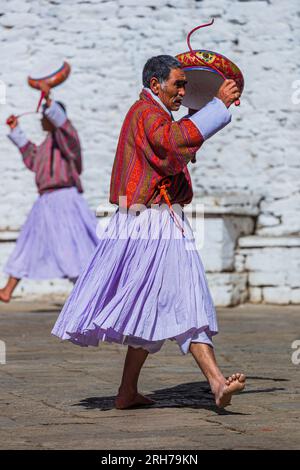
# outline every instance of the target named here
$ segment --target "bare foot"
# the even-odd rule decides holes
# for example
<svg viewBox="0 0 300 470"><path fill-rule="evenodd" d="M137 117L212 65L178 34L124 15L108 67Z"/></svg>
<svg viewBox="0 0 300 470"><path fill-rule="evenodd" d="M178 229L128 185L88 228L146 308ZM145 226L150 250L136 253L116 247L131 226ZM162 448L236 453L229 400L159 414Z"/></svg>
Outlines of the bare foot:
<svg viewBox="0 0 300 470"><path fill-rule="evenodd" d="M221 408L223 408L230 405L232 395L236 393L240 392L245 388L245 384L246 378L244 374L237 373L230 376L224 383L219 386L215 394L216 405Z"/></svg>
<svg viewBox="0 0 300 470"><path fill-rule="evenodd" d="M126 395L118 395L115 400L115 405L116 409L125 409L137 406L150 405L154 405L155 401L149 398L148 398L137 392L133 394L125 396Z"/></svg>
<svg viewBox="0 0 300 470"><path fill-rule="evenodd" d="M11 297L9 294L8 295L5 289L0 289L0 301L7 303L10 301Z"/></svg>

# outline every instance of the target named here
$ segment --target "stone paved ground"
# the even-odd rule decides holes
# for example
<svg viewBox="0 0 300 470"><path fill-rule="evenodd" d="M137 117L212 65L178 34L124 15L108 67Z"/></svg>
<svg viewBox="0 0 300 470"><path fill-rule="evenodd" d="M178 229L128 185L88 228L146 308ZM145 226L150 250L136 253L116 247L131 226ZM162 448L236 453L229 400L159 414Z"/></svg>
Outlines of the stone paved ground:
<svg viewBox="0 0 300 470"><path fill-rule="evenodd" d="M291 343L300 337L300 307L282 307L245 305L232 309L219 309L220 334L215 341L220 364L226 374L243 369L248 376L247 391L235 398L232 406L222 413L215 408L207 385L190 356L183 357L175 344L168 342L162 351L148 360L141 378L141 389L157 400L157 405L151 408L120 411L113 409L113 397L120 378L125 350L122 346L104 344L99 348L83 349L50 336L50 330L58 314L60 305L50 302L22 303L15 301L8 306L0 305L0 339L7 344L7 363L0 365L1 380L0 449L231 449L296 449L300 447L299 413L300 409L299 365L293 365Z"/></svg>

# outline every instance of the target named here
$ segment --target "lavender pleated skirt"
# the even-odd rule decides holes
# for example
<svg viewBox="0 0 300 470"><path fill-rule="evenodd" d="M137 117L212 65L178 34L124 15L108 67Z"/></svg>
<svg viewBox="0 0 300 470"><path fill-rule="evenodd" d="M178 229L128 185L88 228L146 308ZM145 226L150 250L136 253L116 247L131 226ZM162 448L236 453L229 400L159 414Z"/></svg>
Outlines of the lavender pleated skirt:
<svg viewBox="0 0 300 470"><path fill-rule="evenodd" d="M25 223L22 228L15 247L5 266L5 273L17 278L43 279L60 278L77 278L91 257L99 240L96 234L97 219L90 209L82 196L75 187L65 188L46 193L40 196L34 204Z"/></svg>
<svg viewBox="0 0 300 470"><path fill-rule="evenodd" d="M193 238L193 233L188 218L184 218L185 239L181 234L170 215L169 208L160 206L148 208L137 215L118 209L111 218L105 231L102 235L94 255L79 278L61 312L53 329L52 334L82 346L97 346L100 341L114 342L143 348L153 353L159 350L166 339L176 340L183 353L187 353L191 341L211 343L211 337L218 332L216 314L206 280L203 266Z"/></svg>

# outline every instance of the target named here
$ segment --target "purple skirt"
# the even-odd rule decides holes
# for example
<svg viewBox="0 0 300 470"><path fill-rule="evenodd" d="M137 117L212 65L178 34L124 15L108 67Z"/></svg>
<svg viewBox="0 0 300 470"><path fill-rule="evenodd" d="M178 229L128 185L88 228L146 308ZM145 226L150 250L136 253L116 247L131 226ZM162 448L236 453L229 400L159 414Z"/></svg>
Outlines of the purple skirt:
<svg viewBox="0 0 300 470"><path fill-rule="evenodd" d="M65 188L46 193L40 196L34 204L25 223L22 228L15 247L5 266L5 272L13 277L20 278L40 279L63 278L73 279L78 277L92 255L99 240L96 234L97 219L90 209L82 196L75 187Z"/></svg>
<svg viewBox="0 0 300 470"><path fill-rule="evenodd" d="M193 232L188 220L184 218L185 239L174 222L167 207L147 208L138 215L117 209L101 237L94 255L79 278L55 324L52 334L82 346L97 346L101 340L145 348L150 352L158 351L166 339L176 340L183 353L187 352L191 341L205 342L211 345L211 337L218 332L216 314L206 280L203 266L193 238Z"/></svg>

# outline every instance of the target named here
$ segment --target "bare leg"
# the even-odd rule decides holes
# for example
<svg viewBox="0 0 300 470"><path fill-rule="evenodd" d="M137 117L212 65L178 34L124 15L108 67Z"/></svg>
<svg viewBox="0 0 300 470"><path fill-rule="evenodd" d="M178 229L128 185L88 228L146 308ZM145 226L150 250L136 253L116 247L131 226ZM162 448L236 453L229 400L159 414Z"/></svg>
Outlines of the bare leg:
<svg viewBox="0 0 300 470"><path fill-rule="evenodd" d="M138 381L141 369L149 353L145 350L141 348L136 349L128 345L128 350L126 356L121 384L119 388L118 396L116 398L115 403L116 409L124 409L140 405L149 405L154 403L154 401L138 393L137 386Z"/></svg>
<svg viewBox="0 0 300 470"><path fill-rule="evenodd" d="M9 302L11 299L12 294L20 280L11 276L10 276L5 287L1 289L0 290L0 301L7 302Z"/></svg>
<svg viewBox="0 0 300 470"><path fill-rule="evenodd" d="M207 344L203 343L194 343L192 342L190 346L190 351L209 383L212 391L215 396L216 405L222 408L230 404L232 395L243 390L245 386L245 382L246 378L244 374L238 373L232 375L226 379L221 372L217 364L213 348Z"/></svg>

